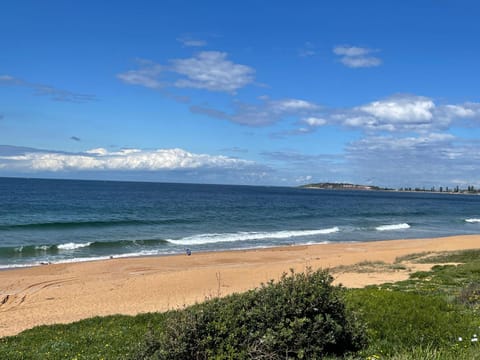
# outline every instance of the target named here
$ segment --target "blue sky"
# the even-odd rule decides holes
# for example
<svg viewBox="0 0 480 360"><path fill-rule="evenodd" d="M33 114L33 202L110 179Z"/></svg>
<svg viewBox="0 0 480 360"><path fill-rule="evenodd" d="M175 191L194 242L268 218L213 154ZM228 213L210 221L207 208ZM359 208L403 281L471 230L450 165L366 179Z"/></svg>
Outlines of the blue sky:
<svg viewBox="0 0 480 360"><path fill-rule="evenodd" d="M473 1L202 1L19 1L2 3L0 50L0 176L13 176L276 185L296 185L309 182L333 181L392 186L480 186L480 104L479 65L480 5Z"/></svg>

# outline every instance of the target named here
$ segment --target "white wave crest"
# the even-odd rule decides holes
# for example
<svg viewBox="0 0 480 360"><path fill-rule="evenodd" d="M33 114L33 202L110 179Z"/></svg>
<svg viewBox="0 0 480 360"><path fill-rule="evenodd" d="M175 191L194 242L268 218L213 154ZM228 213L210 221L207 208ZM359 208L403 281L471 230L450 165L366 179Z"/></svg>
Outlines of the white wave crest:
<svg viewBox="0 0 480 360"><path fill-rule="evenodd" d="M179 245L196 245L213 243L242 241L268 239L286 239L294 237L298 237L329 234L340 231L338 227L314 230L300 230L269 232L249 232L227 233L220 234L216 233L195 235L176 240L167 240L171 243Z"/></svg>
<svg viewBox="0 0 480 360"><path fill-rule="evenodd" d="M69 243L61 244L56 247L60 250L74 250L80 248L87 247L91 245L91 242L85 243L75 243L71 242Z"/></svg>
<svg viewBox="0 0 480 360"><path fill-rule="evenodd" d="M472 223L480 223L480 218L468 218L470 219L465 219L465 222Z"/></svg>
<svg viewBox="0 0 480 360"><path fill-rule="evenodd" d="M399 230L406 229L410 228L410 225L406 223L401 223L399 224L385 225L379 226L375 228L378 231L384 231Z"/></svg>

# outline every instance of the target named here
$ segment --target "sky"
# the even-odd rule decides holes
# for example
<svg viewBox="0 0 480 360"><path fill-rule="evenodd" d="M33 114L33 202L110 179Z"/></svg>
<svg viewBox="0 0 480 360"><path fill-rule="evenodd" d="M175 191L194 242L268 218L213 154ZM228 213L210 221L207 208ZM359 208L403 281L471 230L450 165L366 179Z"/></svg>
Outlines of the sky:
<svg viewBox="0 0 480 360"><path fill-rule="evenodd" d="M2 3L0 29L0 176L292 186L315 182L344 182L392 187L480 186L480 20L480 5L476 0L332 1L252 1L168 1L17 0Z"/></svg>

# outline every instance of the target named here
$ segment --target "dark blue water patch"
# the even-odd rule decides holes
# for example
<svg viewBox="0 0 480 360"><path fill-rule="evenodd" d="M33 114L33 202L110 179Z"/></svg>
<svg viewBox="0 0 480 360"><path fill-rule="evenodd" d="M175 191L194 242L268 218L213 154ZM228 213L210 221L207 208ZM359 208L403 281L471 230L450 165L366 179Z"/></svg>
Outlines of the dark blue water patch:
<svg viewBox="0 0 480 360"><path fill-rule="evenodd" d="M264 247L291 244L354 241L367 241L480 233L480 223L466 220L480 218L480 200L479 196L371 191L339 191L273 187L119 182L97 181L10 179L0 178L0 267L12 263L26 263L47 258L52 261L113 255L180 253L187 246L195 251L215 251L239 248ZM338 231L322 233L324 229L338 228Z"/></svg>
<svg viewBox="0 0 480 360"><path fill-rule="evenodd" d="M125 220L115 220L93 221L62 221L56 222L34 223L21 223L6 225L0 225L0 231L25 230L61 229L91 228L102 228L111 227L132 226L154 225L177 224L186 224L194 222L190 219L175 219L141 220L127 219Z"/></svg>

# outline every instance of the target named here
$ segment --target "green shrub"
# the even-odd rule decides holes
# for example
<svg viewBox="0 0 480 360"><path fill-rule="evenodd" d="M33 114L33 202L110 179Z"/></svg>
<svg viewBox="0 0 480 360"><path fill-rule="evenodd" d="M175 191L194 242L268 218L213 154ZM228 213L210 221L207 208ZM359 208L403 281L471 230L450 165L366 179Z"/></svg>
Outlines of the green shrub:
<svg viewBox="0 0 480 360"><path fill-rule="evenodd" d="M325 271L311 272L296 274L292 271L290 275L284 274L278 283L271 282L263 285L258 289L220 299L214 299L181 311L172 312L164 324L163 332L155 344L149 336L143 348L139 349L137 359L290 359L319 359L325 354L334 354L339 355L358 350L367 344L363 328L356 320L353 314L346 311L343 300L344 288L332 286L332 277Z"/></svg>

